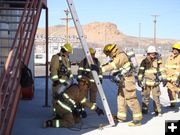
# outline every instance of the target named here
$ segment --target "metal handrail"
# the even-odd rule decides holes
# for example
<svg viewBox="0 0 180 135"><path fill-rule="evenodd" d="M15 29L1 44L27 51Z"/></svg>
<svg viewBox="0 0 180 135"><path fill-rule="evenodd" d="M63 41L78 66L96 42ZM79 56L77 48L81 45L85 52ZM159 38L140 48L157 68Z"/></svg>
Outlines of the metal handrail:
<svg viewBox="0 0 180 135"><path fill-rule="evenodd" d="M2 102L0 102L0 108L2 113L2 108L5 103L5 101L8 101L7 105L4 109L4 116L2 121L2 115L1 113L0 120L0 129L1 127L0 133L6 135L10 134L17 106L19 100L20 92L20 87L19 83L16 78L18 78L18 79L21 60L23 59L25 64L28 64L35 36L35 34L40 16L41 12L41 10L44 5L42 5L43 1L42 0L36 1L38 0L31 0L31 2L27 2L24 9L16 35L10 52L6 61L5 67L1 78L0 89L1 94L2 92L3 84L8 83L5 85L5 89L2 98ZM27 8L29 12L31 11L32 14L30 20L26 19L30 16L26 14L25 22L31 22L29 23L23 23L23 22L25 15L25 11L27 14ZM9 95L6 99L6 95L8 92L9 85L11 85L11 92L10 90ZM17 44L18 44L15 55L13 57L13 51L16 45ZM30 35L29 40L25 40L28 38L28 32L23 32L27 29L30 33L31 31ZM12 114L8 114L8 111L9 107L12 111ZM12 82L10 82L12 78L16 79ZM10 122L6 126L6 121ZM7 82L5 82L6 77L7 78ZM15 101L12 104L11 101ZM10 72L13 70L15 72ZM37 13L36 14L36 15L33 14ZM32 21L33 25L31 23ZM32 25L32 27L29 26ZM20 38L20 39L17 38L21 37ZM30 3L31 5L28 4Z"/></svg>

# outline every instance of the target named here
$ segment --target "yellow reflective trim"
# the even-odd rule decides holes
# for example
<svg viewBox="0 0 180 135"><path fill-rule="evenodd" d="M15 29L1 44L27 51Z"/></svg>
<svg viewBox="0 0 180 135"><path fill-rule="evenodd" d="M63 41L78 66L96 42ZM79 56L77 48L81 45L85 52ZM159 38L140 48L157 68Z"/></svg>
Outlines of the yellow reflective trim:
<svg viewBox="0 0 180 135"><path fill-rule="evenodd" d="M138 114L133 114L133 118L137 118L142 117L142 113L136 113Z"/></svg>
<svg viewBox="0 0 180 135"><path fill-rule="evenodd" d="M63 96L67 99L74 105L75 103L76 102L67 95L69 94L63 93Z"/></svg>
<svg viewBox="0 0 180 135"><path fill-rule="evenodd" d="M145 73L151 74L152 73L157 73L157 69L147 69L149 70L145 70Z"/></svg>
<svg viewBox="0 0 180 135"><path fill-rule="evenodd" d="M70 66L68 69L69 70L71 70Z"/></svg>
<svg viewBox="0 0 180 135"><path fill-rule="evenodd" d="M61 107L70 112L72 112L71 108L60 101L58 100L57 102Z"/></svg>
<svg viewBox="0 0 180 135"><path fill-rule="evenodd" d="M96 102L95 104L94 102L90 109L93 110L95 110L96 106Z"/></svg>
<svg viewBox="0 0 180 135"><path fill-rule="evenodd" d="M128 54L126 55L130 56L134 55L134 52L132 51L130 51L126 53Z"/></svg>
<svg viewBox="0 0 180 135"><path fill-rule="evenodd" d="M147 80L146 83L148 86L155 86L157 83L154 81Z"/></svg>
<svg viewBox="0 0 180 135"><path fill-rule="evenodd" d="M63 96L68 99L69 98L68 94L64 93L63 92Z"/></svg>
<svg viewBox="0 0 180 135"><path fill-rule="evenodd" d="M69 99L70 102L74 105L75 105L75 101L73 99Z"/></svg>
<svg viewBox="0 0 180 135"><path fill-rule="evenodd" d="M103 73L105 72L105 68L103 66L101 69Z"/></svg>
<svg viewBox="0 0 180 135"><path fill-rule="evenodd" d="M88 100L85 98L85 97L79 102L84 103Z"/></svg>
<svg viewBox="0 0 180 135"><path fill-rule="evenodd" d="M139 74L138 77L139 80L142 80L143 75L141 74Z"/></svg>
<svg viewBox="0 0 180 135"><path fill-rule="evenodd" d="M114 68L112 69L117 69L116 64L113 62L108 63Z"/></svg>
<svg viewBox="0 0 180 135"><path fill-rule="evenodd" d="M177 65L170 64L166 64L165 67L171 69L176 69L180 67Z"/></svg>
<svg viewBox="0 0 180 135"><path fill-rule="evenodd" d="M96 82L92 79L88 80L91 82Z"/></svg>
<svg viewBox="0 0 180 135"><path fill-rule="evenodd" d="M161 69L158 71L162 72L166 70L165 69Z"/></svg>
<svg viewBox="0 0 180 135"><path fill-rule="evenodd" d="M50 78L53 80L58 80L58 75L55 75Z"/></svg>
<svg viewBox="0 0 180 135"><path fill-rule="evenodd" d="M58 129L60 126L60 120L55 120L55 123L57 124L55 124Z"/></svg>
<svg viewBox="0 0 180 135"><path fill-rule="evenodd" d="M83 67L79 67L78 70L84 70L84 68Z"/></svg>
<svg viewBox="0 0 180 135"><path fill-rule="evenodd" d="M138 69L143 70L145 69L145 67L141 67Z"/></svg>
<svg viewBox="0 0 180 135"><path fill-rule="evenodd" d="M171 100L170 103L176 103L178 101L176 100Z"/></svg>
<svg viewBox="0 0 180 135"><path fill-rule="evenodd" d="M56 112L56 108L53 108L53 112Z"/></svg>
<svg viewBox="0 0 180 135"><path fill-rule="evenodd" d="M172 76L174 77L167 77L167 80L170 81L176 81L177 80L177 76Z"/></svg>
<svg viewBox="0 0 180 135"><path fill-rule="evenodd" d="M89 72L92 71L88 68L87 68L84 70Z"/></svg>
<svg viewBox="0 0 180 135"><path fill-rule="evenodd" d="M82 75L78 75L79 80L81 77L82 79Z"/></svg>
<svg viewBox="0 0 180 135"><path fill-rule="evenodd" d="M127 68L130 67L131 63L130 65L130 62L128 62L124 64L123 67L123 68Z"/></svg>
<svg viewBox="0 0 180 135"><path fill-rule="evenodd" d="M60 55L59 58L60 62L62 59L62 57Z"/></svg>
<svg viewBox="0 0 180 135"><path fill-rule="evenodd" d="M166 78L166 75L164 74L160 75L163 77L161 78Z"/></svg>
<svg viewBox="0 0 180 135"><path fill-rule="evenodd" d="M74 77L73 76L73 74L70 74L70 78Z"/></svg>
<svg viewBox="0 0 180 135"><path fill-rule="evenodd" d="M67 80L64 79L59 79L60 82L63 83Z"/></svg>
<svg viewBox="0 0 180 135"><path fill-rule="evenodd" d="M126 118L127 114L126 116L126 113L124 113L118 112L117 115L117 117L122 117Z"/></svg>

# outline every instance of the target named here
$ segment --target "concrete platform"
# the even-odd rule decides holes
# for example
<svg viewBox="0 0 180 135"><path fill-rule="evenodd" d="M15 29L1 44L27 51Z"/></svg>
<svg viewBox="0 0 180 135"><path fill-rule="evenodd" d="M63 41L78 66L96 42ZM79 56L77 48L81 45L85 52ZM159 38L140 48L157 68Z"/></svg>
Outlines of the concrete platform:
<svg viewBox="0 0 180 135"><path fill-rule="evenodd" d="M118 135L131 135L129 134L138 135L165 135L165 120L176 120L180 119L180 113L179 109L180 105L178 102L178 107L175 109L170 109L166 107L169 105L169 100L167 94L166 88L161 87L162 94L160 98L161 100L163 115L162 117L155 117L152 111L153 111L152 102L150 104L150 112L148 115L144 115L144 118L142 122L142 126L134 127L128 127L128 123L132 118L130 110L128 110L128 122L123 123L119 123L114 127L108 127L108 121L106 116L99 116L94 112L87 110L88 115L87 118L83 119L80 124L76 124L74 128L50 128L42 129L42 123L46 120L52 117L51 107L44 107L45 101L45 78L35 78L35 89L34 98L31 100L21 100L18 109L14 125L12 132L12 135L70 135L111 135L109 134ZM117 92L117 86L108 79L103 79L103 87L111 110L113 114L116 114L117 110L116 98ZM49 106L51 102L51 82L49 79ZM139 87L137 93L139 101L141 102L141 91ZM98 94L97 101L97 105L103 108ZM102 125L106 127L98 128Z"/></svg>

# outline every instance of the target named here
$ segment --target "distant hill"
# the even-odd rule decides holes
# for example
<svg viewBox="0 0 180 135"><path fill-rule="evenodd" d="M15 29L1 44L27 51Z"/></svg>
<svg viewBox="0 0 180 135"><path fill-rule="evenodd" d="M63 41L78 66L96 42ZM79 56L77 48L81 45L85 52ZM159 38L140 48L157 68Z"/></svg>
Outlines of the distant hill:
<svg viewBox="0 0 180 135"><path fill-rule="evenodd" d="M131 46L135 47L138 46L139 40L139 38L137 37L129 36L124 34L124 33L117 29L117 25L110 22L94 22L82 26L84 33L87 38L86 37L87 42L93 45L96 45L96 47L101 47L108 43L117 43L121 46ZM52 36L61 36L65 35L65 26L63 25L58 25L56 26L50 26L49 29L49 35ZM153 38L144 38L144 37L140 39L140 44L142 47L146 47L148 45L152 45L153 43ZM159 45L170 45L175 42L176 42L176 40L168 39L157 39L156 42ZM76 30L74 27L70 27L69 30L69 35L77 35ZM44 28L38 28L37 33L38 34L44 34L45 32Z"/></svg>

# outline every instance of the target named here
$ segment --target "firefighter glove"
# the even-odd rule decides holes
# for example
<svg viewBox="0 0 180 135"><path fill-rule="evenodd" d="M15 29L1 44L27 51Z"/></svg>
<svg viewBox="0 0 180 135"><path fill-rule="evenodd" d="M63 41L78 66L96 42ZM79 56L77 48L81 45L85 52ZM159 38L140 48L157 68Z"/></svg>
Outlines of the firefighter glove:
<svg viewBox="0 0 180 135"><path fill-rule="evenodd" d="M59 80L55 80L57 81L53 81L53 87L55 87L60 84Z"/></svg>
<svg viewBox="0 0 180 135"><path fill-rule="evenodd" d="M80 117L80 112L82 111L78 108L74 108L72 111L73 115L77 117Z"/></svg>
<svg viewBox="0 0 180 135"><path fill-rule="evenodd" d="M96 110L95 110L98 115L98 116L103 115L104 115L104 111L98 107L97 106Z"/></svg>
<svg viewBox="0 0 180 135"><path fill-rule="evenodd" d="M97 65L93 64L91 64L91 68L92 72L93 70L97 72L98 73L99 73L99 69Z"/></svg>

